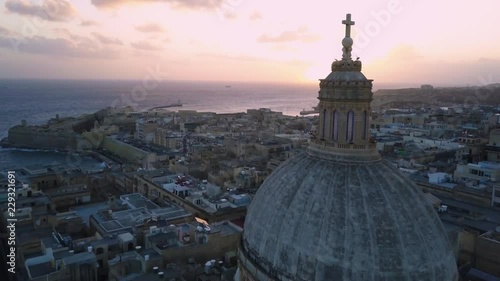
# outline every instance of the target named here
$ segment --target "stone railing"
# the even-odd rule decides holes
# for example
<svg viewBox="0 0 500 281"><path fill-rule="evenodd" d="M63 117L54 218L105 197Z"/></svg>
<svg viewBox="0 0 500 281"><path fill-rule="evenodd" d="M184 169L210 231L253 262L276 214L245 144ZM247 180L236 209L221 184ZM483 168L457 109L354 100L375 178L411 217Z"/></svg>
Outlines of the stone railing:
<svg viewBox="0 0 500 281"><path fill-rule="evenodd" d="M373 84L372 80L360 81L334 81L321 79L319 83L320 87L351 87L368 88L372 89Z"/></svg>
<svg viewBox="0 0 500 281"><path fill-rule="evenodd" d="M336 143L331 141L317 139L315 140L311 140L311 143L314 143L318 145L327 147L332 148L342 149L355 150L362 150L373 149L377 146L376 145L375 143L361 144L355 144L351 143L347 144Z"/></svg>

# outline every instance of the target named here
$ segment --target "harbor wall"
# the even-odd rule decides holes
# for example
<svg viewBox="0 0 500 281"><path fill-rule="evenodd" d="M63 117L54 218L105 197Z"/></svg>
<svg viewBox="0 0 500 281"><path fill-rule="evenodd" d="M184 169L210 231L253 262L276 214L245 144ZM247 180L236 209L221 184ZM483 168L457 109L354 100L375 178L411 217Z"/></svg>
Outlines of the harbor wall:
<svg viewBox="0 0 500 281"><path fill-rule="evenodd" d="M20 148L47 149L56 149L64 151L76 151L80 147L83 140L78 134L74 133L51 131L46 131L43 129L36 127L20 126L16 126L9 129L9 131L6 145L8 146Z"/></svg>

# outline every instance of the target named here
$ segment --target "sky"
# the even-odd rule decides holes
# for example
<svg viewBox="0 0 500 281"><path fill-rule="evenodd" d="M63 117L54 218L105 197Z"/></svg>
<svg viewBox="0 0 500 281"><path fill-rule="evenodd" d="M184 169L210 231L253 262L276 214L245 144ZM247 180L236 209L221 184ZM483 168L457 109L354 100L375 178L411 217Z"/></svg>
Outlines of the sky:
<svg viewBox="0 0 500 281"><path fill-rule="evenodd" d="M348 13L352 13L353 58L360 57L365 75L376 82L388 84L481 85L500 81L500 0L461 1L441 0L401 0L343 1L321 0L298 1L236 0L0 0L0 78L75 79L143 79L155 71L168 79L175 80L315 83L329 74L331 63L342 56L341 42L345 35L345 26L341 23Z"/></svg>

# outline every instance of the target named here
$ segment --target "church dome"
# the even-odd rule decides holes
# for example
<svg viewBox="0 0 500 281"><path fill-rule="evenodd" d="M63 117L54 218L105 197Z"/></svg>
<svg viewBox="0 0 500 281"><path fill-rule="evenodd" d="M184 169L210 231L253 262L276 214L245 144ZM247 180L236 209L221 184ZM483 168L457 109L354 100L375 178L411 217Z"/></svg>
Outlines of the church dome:
<svg viewBox="0 0 500 281"><path fill-rule="evenodd" d="M455 281L458 277L454 258L451 252L443 227L435 211L425 200L423 194L415 184L391 165L382 160L354 163L321 158L308 151L289 160L272 173L260 188L250 205L245 223L240 262L256 280L337 280L398 280Z"/></svg>
<svg viewBox="0 0 500 281"><path fill-rule="evenodd" d="M367 79L363 74L363 73L355 71L343 71L339 72L331 72L325 79L325 80L330 81L366 81Z"/></svg>
<svg viewBox="0 0 500 281"><path fill-rule="evenodd" d="M352 40L343 39L343 60L332 63L332 73L325 79L320 79L319 104L319 129L312 139L306 151L284 162L264 181L249 206L238 256L239 262L238 276L241 281L271 280L288 281L376 281L380 280L403 281L458 281L458 274L454 257L449 246L449 242L439 217L418 186L391 164L382 159L376 149L376 144L369 136L370 104L372 100L372 80L368 80L361 72L361 62L351 60ZM348 15L346 23L346 37L350 36L350 25L354 24Z"/></svg>

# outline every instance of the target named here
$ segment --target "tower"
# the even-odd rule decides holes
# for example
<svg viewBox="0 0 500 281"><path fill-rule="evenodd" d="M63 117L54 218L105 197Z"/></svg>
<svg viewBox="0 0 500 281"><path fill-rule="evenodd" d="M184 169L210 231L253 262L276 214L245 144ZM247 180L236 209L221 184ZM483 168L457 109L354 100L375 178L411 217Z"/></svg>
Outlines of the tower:
<svg viewBox="0 0 500 281"><path fill-rule="evenodd" d="M345 37L342 41L343 49L342 60L335 60L331 66L331 73L324 79L320 79L318 96L319 102L318 108L319 112L319 129L316 138L311 141L311 149L319 153L327 152L333 156L339 157L356 155L366 157L371 157L375 160L379 158L375 145L370 139L370 127L371 109L370 104L373 98L372 87L373 80L367 79L361 72L362 64L360 60L352 61L352 52L353 41L350 35L350 27L356 23L351 20L351 15L347 13L346 20L341 22L346 25Z"/></svg>
<svg viewBox="0 0 500 281"><path fill-rule="evenodd" d="M342 41L343 49L342 59L333 62L330 75L320 81L318 96L320 116L318 135L310 143L306 151L291 158L283 163L268 176L255 195L248 209L238 256L239 267L235 280L246 281L360 281L386 280L391 281L456 281L458 277L455 259L451 251L447 236L436 212L426 199L419 187L391 164L382 159L369 137L370 103L373 97L372 82L361 73L361 61L351 59L353 41L350 37L350 28L354 24L349 15L342 23L346 25L345 37Z"/></svg>

